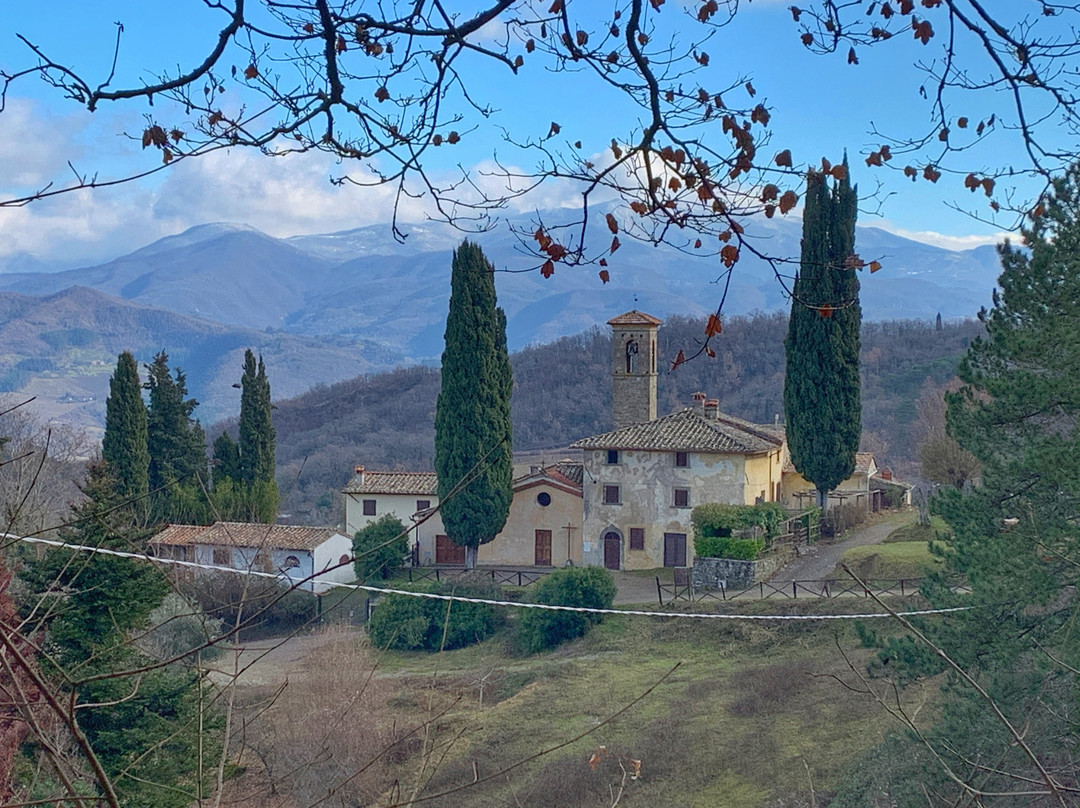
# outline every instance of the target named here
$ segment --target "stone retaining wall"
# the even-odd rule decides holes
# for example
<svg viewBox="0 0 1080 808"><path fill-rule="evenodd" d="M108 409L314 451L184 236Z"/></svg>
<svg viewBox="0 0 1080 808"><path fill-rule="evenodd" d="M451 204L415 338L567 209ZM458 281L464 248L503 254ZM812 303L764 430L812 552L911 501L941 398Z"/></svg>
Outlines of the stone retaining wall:
<svg viewBox="0 0 1080 808"><path fill-rule="evenodd" d="M745 589L760 581L767 579L793 559L795 554L792 547L785 546L763 558L752 561L730 559L695 557L692 573L692 584L696 589L713 590L724 588L730 590Z"/></svg>

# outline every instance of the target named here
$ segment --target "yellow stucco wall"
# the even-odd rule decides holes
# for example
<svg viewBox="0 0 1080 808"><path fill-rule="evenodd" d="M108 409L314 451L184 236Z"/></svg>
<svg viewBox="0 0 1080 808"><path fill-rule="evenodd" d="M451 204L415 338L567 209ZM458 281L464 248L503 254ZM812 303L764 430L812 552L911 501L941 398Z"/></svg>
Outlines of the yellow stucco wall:
<svg viewBox="0 0 1080 808"><path fill-rule="evenodd" d="M576 566L582 563L582 497L543 482L515 491L507 522L502 532L490 543L479 547L477 564L509 566L534 566L536 552L536 530L551 530L551 566L556 567L565 566L568 557ZM552 498L549 505L541 506L537 499L540 493L546 493ZM569 557L568 552L568 524L569 528Z"/></svg>
<svg viewBox="0 0 1080 808"><path fill-rule="evenodd" d="M778 488L777 484L781 482L782 474L782 454L779 449L765 454L746 456L744 469L746 482L743 504L754 505L760 496L764 502L777 501Z"/></svg>

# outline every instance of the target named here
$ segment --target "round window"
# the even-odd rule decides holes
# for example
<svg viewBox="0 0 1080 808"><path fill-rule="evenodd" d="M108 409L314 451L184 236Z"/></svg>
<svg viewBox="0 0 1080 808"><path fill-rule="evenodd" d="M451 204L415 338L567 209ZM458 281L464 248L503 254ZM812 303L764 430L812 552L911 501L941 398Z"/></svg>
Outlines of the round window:
<svg viewBox="0 0 1080 808"><path fill-rule="evenodd" d="M537 495L537 501L539 505L545 507L551 504L551 495L547 492L542 492Z"/></svg>

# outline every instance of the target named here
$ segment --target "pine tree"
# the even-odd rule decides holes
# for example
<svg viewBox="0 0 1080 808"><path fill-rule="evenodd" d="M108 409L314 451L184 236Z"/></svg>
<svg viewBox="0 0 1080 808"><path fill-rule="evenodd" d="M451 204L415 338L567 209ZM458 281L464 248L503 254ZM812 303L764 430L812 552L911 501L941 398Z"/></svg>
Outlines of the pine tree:
<svg viewBox="0 0 1080 808"><path fill-rule="evenodd" d="M853 263L857 194L845 176L830 190L825 176L818 174L809 175L803 223L802 251L799 273L795 281L786 347L786 370L784 404L789 449L795 469L818 488L819 504L825 508L828 492L852 474L861 433L861 415L859 361L861 309L858 298L859 283Z"/></svg>
<svg viewBox="0 0 1080 808"><path fill-rule="evenodd" d="M1023 231L1025 249L1005 244L999 248L1003 270L992 308L979 313L987 335L973 342L958 369L963 388L948 396L947 431L981 463L981 483L966 490L943 488L932 503L954 532L942 553L945 572L922 587L933 608L959 608L919 624L924 634L984 690L980 694L964 676L944 665L941 654L912 638L876 640L882 648L874 673L909 681L922 676L920 688L944 671L934 725L919 732L919 743L933 748L932 765L917 766L911 777L891 775L888 791L877 787L860 802L842 803L1033 805L1072 805L1080 768L1075 752L1080 736L1074 713L1080 696L1080 627L1076 619L1076 589L1080 581L1080 465L1080 195L1080 165L1074 165L1041 203L1045 211Z"/></svg>
<svg viewBox="0 0 1080 808"><path fill-rule="evenodd" d="M506 343L506 317L497 305L493 269L478 246L466 241L454 252L451 283L452 287L442 363L442 381L436 407L435 465L443 522L449 539L466 547L466 567L474 568L479 545L492 541L506 523L511 499L512 451L510 408L512 378ZM469 481L459 490L454 490L465 481Z"/></svg>
<svg viewBox="0 0 1080 808"><path fill-rule="evenodd" d="M249 348L245 353L244 367L241 382L242 388L239 427L239 485L246 491L248 506L247 518L271 524L276 519L279 495L275 480L275 456L276 432L272 422L271 392L262 357L257 360Z"/></svg>
<svg viewBox="0 0 1080 808"><path fill-rule="evenodd" d="M147 366L149 395L148 416L149 481L151 489L159 491L154 497L153 516L162 521L206 521L205 508L202 504L200 478L204 478L207 469L205 435L199 422L191 417L198 403L194 398L187 398L186 375L178 368L173 378L168 365L168 355L162 351L155 356L153 363Z"/></svg>
<svg viewBox="0 0 1080 808"><path fill-rule="evenodd" d="M110 394L106 402L106 418L102 449L102 456L117 487L117 492L122 498L139 502L141 507L149 488L148 478L149 468L147 413L142 397L137 363L133 355L125 351L119 355L116 370L110 380Z"/></svg>
<svg viewBox="0 0 1080 808"><path fill-rule="evenodd" d="M78 722L124 805L139 808L181 808L192 803L189 790L198 772L208 768L199 764L200 749L204 761L220 747L221 725L215 710L209 710L198 721L202 686L196 673L178 664L154 668L155 660L144 655L132 639L148 627L151 614L172 587L160 567L137 559L52 549L40 560L25 563L19 575L32 595L27 603L34 606L26 633L48 627L48 653L43 668L77 707ZM72 523L59 534L67 543L130 552L144 552L147 534L135 522L105 464L92 464L82 489L87 498L74 508Z"/></svg>

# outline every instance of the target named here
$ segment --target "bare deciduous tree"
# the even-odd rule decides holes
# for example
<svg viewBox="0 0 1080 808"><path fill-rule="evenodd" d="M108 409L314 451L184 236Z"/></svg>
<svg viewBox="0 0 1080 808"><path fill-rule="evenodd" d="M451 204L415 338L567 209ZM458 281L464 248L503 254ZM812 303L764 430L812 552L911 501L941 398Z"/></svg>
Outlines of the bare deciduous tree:
<svg viewBox="0 0 1080 808"><path fill-rule="evenodd" d="M656 0L619 0L607 13L575 0L487 0L462 13L434 0L384 3L250 0L206 1L203 54L188 66L145 65L152 79L123 85L115 63L106 75L87 75L65 54L23 37L25 60L1 73L3 98L27 79L43 79L61 95L91 111L113 104L148 103L145 128L129 134L160 154L160 164L108 179L82 174L0 203L18 205L75 189L115 184L221 148L250 147L273 157L298 152L327 152L343 161L338 183L393 186L397 201L425 196L437 216L467 228L484 229L507 203L551 182L569 183L580 195L578 213L520 234L545 276L559 265L599 264L603 279L623 236L671 244L690 253L717 254L729 272L743 251L761 252L742 236L746 216L786 214L796 206L805 172L843 173L839 153L821 162L792 154L791 144L770 143L771 107L756 97L752 64L724 60L725 40L743 7L739 0L705 0L685 7ZM1080 7L1044 0L987 7L977 0L816 0L790 9L794 21L775 36L827 56L846 51L851 70L861 70L858 55L869 48L899 49L926 74L921 88L929 123L920 131L877 133L864 155L868 166L924 183L949 178L981 200L975 215L1040 213L1041 203L1015 188L1016 177L1036 178L1036 196L1078 151L1078 112L1074 63L1080 49L1076 28ZM556 99L535 99L553 110L542 131L528 131L499 113L500 98L488 96L492 74L514 79L524 70L566 74L589 91L592 110L610 117L610 142L583 144L571 131L571 111ZM446 153L469 139L503 140L503 150L488 170L461 168L453 177L426 167L447 162ZM599 200L620 200L597 228L587 230ZM881 93L894 92L896 77L880 76ZM806 100L828 109L830 88L822 88L821 97ZM118 23L116 54L127 35Z"/></svg>

